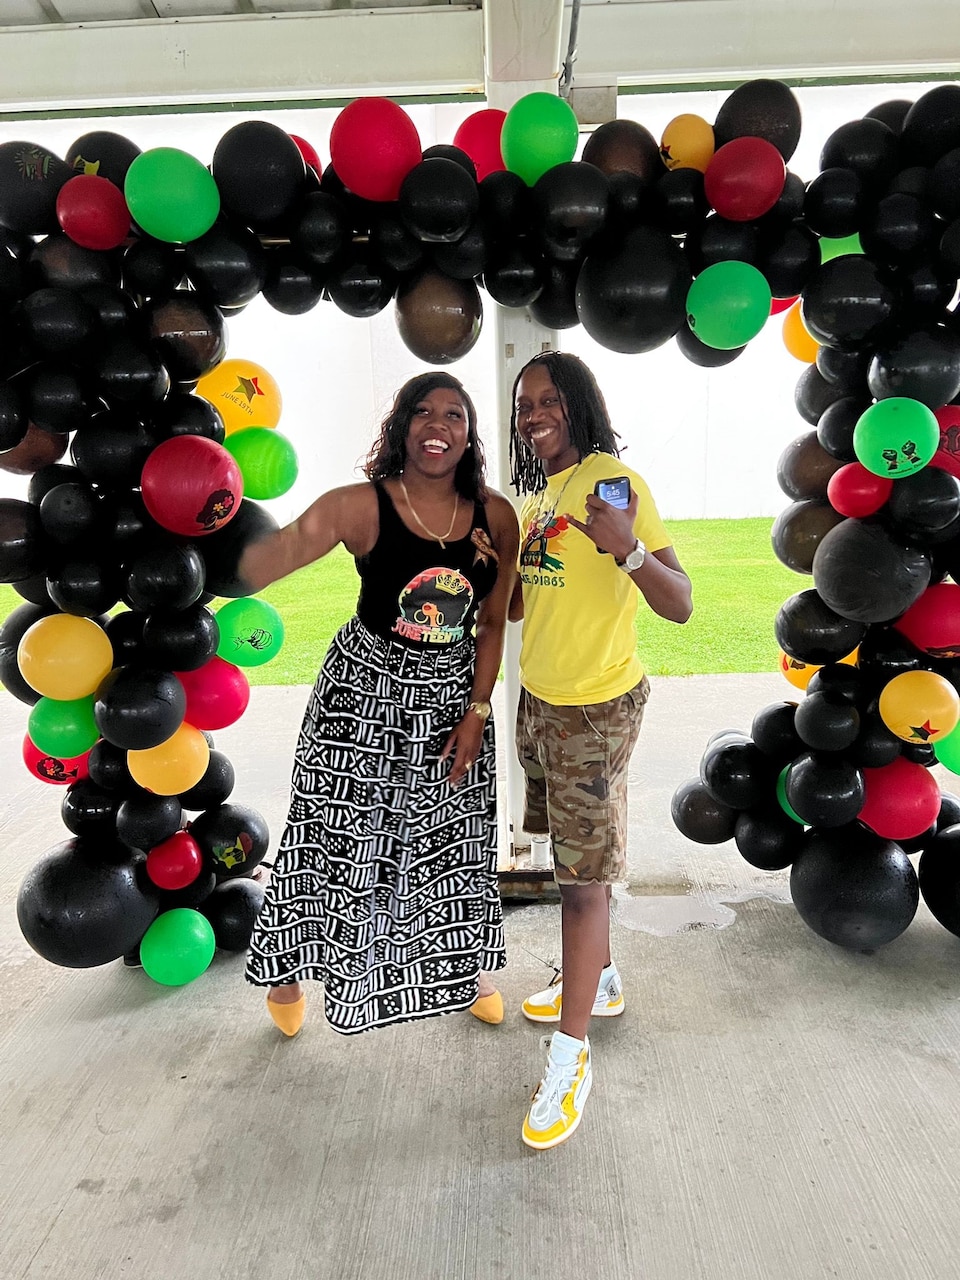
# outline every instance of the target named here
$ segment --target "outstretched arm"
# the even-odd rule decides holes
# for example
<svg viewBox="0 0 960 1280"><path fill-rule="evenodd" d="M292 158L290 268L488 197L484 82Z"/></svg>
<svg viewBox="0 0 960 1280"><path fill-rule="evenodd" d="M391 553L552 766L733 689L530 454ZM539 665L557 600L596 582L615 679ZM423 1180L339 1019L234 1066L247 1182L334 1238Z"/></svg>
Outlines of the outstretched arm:
<svg viewBox="0 0 960 1280"><path fill-rule="evenodd" d="M377 507L373 485L359 484L332 490L318 498L306 511L290 524L249 545L242 554L239 565L240 576L253 593L326 555L341 541L355 554L363 554L370 550L377 533Z"/></svg>

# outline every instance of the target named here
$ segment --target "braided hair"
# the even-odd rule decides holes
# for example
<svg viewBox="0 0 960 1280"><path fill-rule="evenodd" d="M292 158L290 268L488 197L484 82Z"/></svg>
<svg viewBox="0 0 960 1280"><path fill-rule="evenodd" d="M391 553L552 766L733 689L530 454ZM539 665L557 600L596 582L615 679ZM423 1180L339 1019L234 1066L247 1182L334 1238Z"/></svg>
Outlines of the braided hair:
<svg viewBox="0 0 960 1280"><path fill-rule="evenodd" d="M455 491L470 501L486 502L488 495L485 479L485 460L483 448L477 430L477 417L474 404L458 379L445 372L433 371L411 377L397 392L391 409L381 424L380 433L373 445L363 466L364 475L372 482L401 475L407 462L406 445L409 428L417 405L435 389L444 388L455 391L463 403L467 418L467 447L454 473Z"/></svg>
<svg viewBox="0 0 960 1280"><path fill-rule="evenodd" d="M536 355L523 366L514 382L511 400L510 452L511 481L518 493L536 493L545 487L546 479L540 462L522 440L516 426L516 396L519 383L525 371L534 365L545 365L553 384L564 397L566 418L571 444L576 448L581 459L590 453L599 452L619 456L616 434L613 430L602 393L591 370L575 354L548 351Z"/></svg>

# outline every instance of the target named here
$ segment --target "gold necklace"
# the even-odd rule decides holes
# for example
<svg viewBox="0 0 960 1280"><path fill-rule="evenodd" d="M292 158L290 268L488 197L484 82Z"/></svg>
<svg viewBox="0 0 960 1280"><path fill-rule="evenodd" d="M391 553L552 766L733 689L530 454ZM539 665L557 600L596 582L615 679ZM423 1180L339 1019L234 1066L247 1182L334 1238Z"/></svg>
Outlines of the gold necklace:
<svg viewBox="0 0 960 1280"><path fill-rule="evenodd" d="M446 549L446 540L450 538L457 517L459 505L459 497L456 491L454 509L450 524L446 532L442 535L436 533L428 528L421 519L413 507L402 476L399 476L399 482L409 510L417 523L429 537L439 542L441 548Z"/></svg>

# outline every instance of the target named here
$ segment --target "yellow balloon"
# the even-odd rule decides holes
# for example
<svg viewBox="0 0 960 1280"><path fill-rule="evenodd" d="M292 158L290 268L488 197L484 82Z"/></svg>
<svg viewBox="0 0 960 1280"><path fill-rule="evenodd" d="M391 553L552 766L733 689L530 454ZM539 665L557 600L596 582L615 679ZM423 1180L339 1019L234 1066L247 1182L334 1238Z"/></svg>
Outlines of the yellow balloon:
<svg viewBox="0 0 960 1280"><path fill-rule="evenodd" d="M210 749L201 731L185 721L170 738L153 748L127 751L127 764L133 779L143 788L157 795L176 795L194 786L201 780L208 766Z"/></svg>
<svg viewBox="0 0 960 1280"><path fill-rule="evenodd" d="M856 666L858 665L859 653L859 645L853 651L839 660L841 664Z"/></svg>
<svg viewBox="0 0 960 1280"><path fill-rule="evenodd" d="M885 685L879 699L878 709L885 724L895 735L908 742L918 744L936 744L948 735L960 721L960 696L952 684L939 674L924 670L907 671L893 678Z"/></svg>
<svg viewBox="0 0 960 1280"><path fill-rule="evenodd" d="M779 654L779 669L788 681L796 688L805 690L814 673L820 670L820 666L806 663L792 657L781 650Z"/></svg>
<svg viewBox="0 0 960 1280"><path fill-rule="evenodd" d="M820 346L809 333L803 323L800 308L799 298L786 312L783 322L783 341L788 352L799 360L808 364L814 363Z"/></svg>
<svg viewBox="0 0 960 1280"><path fill-rule="evenodd" d="M261 366L246 359L232 358L223 361L199 380L195 391L217 409L223 419L227 436L246 427L256 426L275 428L281 415L282 399L276 380Z"/></svg>
<svg viewBox="0 0 960 1280"><path fill-rule="evenodd" d="M714 130L706 120L696 114L680 114L666 126L661 139L660 155L668 169L691 168L704 172L712 159L715 148Z"/></svg>
<svg viewBox="0 0 960 1280"><path fill-rule="evenodd" d="M104 630L91 619L64 613L57 613L35 622L21 637L17 652L18 665L24 680L35 690L43 696L62 701L72 701L93 694L114 665L112 645Z"/></svg>

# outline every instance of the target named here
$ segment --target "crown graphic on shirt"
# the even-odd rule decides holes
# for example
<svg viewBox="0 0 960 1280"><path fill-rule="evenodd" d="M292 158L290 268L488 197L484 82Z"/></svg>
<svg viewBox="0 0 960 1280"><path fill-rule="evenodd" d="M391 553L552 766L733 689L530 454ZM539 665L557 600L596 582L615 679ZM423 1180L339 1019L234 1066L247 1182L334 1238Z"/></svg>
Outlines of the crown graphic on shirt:
<svg viewBox="0 0 960 1280"><path fill-rule="evenodd" d="M460 575L450 571L445 571L438 574L436 580L436 585L437 589L455 596L460 593L462 586Z"/></svg>

